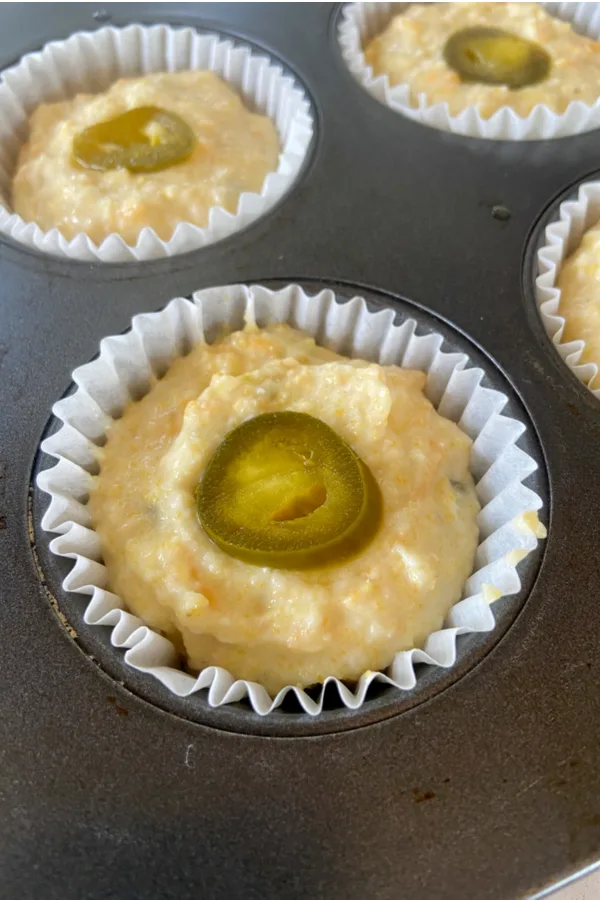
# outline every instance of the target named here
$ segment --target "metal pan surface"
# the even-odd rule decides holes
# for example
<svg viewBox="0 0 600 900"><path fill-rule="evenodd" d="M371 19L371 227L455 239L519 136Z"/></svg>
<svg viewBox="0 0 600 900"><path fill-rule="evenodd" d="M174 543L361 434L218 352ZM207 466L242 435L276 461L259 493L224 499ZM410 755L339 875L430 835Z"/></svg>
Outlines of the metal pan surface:
<svg viewBox="0 0 600 900"><path fill-rule="evenodd" d="M537 896L551 885L594 864L600 855L600 702L598 695L600 611L597 601L600 483L600 411L596 402L565 368L539 321L532 290L533 249L556 201L600 166L599 132L546 142L509 143L461 138L413 123L379 104L354 81L341 59L334 34L340 7L332 4L7 4L0 9L0 65L4 68L47 41L104 24L167 22L238 36L280 59L307 88L317 112L317 135L308 161L292 192L272 212L232 238L187 255L141 264L103 265L52 259L0 238L0 756L0 896L52 900L127 898L273 898L491 900ZM546 497L550 533L543 552L524 574L524 590L492 636L464 646L456 668L440 675L425 674L415 694L400 699L376 692L358 716L333 708L311 722L292 709L257 724L244 708L222 711L176 703L123 666L108 642L81 627L75 602L60 590L62 570L39 527L45 500L32 486L35 473L49 462L37 453L55 401L69 389L71 371L95 355L101 337L125 330L134 314L161 308L172 297L217 284L251 281L279 285L333 286L343 297L359 293L441 332L450 346L467 347L530 424L530 448L540 463L538 488Z"/></svg>

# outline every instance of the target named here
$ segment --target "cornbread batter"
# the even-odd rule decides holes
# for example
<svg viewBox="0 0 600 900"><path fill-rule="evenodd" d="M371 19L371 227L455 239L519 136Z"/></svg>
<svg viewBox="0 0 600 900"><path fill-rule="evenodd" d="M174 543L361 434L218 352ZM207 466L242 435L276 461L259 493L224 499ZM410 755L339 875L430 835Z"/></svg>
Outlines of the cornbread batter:
<svg viewBox="0 0 600 900"><path fill-rule="evenodd" d="M278 169L280 147L276 127L268 117L251 113L229 86L210 70L155 74L117 81L107 92L97 95L81 94L69 101L37 107L31 118L29 140L21 150L12 191L13 210L28 222L35 222L44 232L57 227L68 240L82 232L98 243L114 232L133 245L144 227L152 228L162 240L170 239L177 224L185 221L205 228L211 207L220 207L235 214L241 192L260 192L267 174ZM72 156L73 139L85 129L137 107L155 106L177 114L193 131L197 142L189 158L157 172L131 173L125 167L101 172L74 164Z"/></svg>
<svg viewBox="0 0 600 900"><path fill-rule="evenodd" d="M211 345L200 344L186 357L179 358L141 401L128 405L122 417L112 423L106 445L99 452L100 472L90 499L93 522L101 541L111 587L134 613L177 642L195 671L212 664L222 666L236 677L259 682L272 693L289 684L308 686L330 675L356 680L365 670L386 668L397 651L421 645L430 633L442 626L448 609L458 600L473 566L478 537L478 503L469 469L470 440L455 424L439 415L423 394L424 373L348 359L316 346L312 338L281 324L264 329L249 327ZM316 416L343 438L371 470L383 496L383 520L377 535L362 552L341 565L297 571L255 566L228 555L210 540L199 521L194 492L208 463L226 435L243 422L261 414L289 410Z"/></svg>
<svg viewBox="0 0 600 900"><path fill-rule="evenodd" d="M600 223L596 225L585 233L579 247L564 263L559 273L557 285L561 293L558 314L565 319L565 326L561 343L579 340L584 341L584 348L578 364L593 363L600 369ZM589 382L589 388L598 388L598 375Z"/></svg>
<svg viewBox="0 0 600 900"><path fill-rule="evenodd" d="M537 104L544 104L557 113L563 113L570 102L577 100L593 105L600 94L600 43L577 34L569 24L550 15L537 3L451 3L412 3L406 11L394 17L382 33L369 42L365 49L365 60L376 75L387 74L392 85L403 83L410 85L412 101L416 106L419 94L425 94L428 104L447 102L451 115L456 115L467 107L476 106L482 117L488 118L501 107L510 107L521 116L527 116ZM539 44L551 56L551 67L548 77L536 84L512 90L506 86L465 82L444 60L443 51L447 40L454 32L478 26L500 28Z"/></svg>

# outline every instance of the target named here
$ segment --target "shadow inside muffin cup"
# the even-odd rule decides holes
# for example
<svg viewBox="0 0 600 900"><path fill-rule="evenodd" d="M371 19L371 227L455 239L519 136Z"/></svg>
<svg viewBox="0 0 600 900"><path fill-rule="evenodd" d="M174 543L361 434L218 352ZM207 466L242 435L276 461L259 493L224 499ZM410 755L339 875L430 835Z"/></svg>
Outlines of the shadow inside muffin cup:
<svg viewBox="0 0 600 900"><path fill-rule="evenodd" d="M217 707L247 698L254 712L263 717L282 705L291 692L305 714L320 715L333 687L340 705L358 711L377 683L394 690L411 691L417 683L415 665L454 667L459 636L493 631L495 622L491 606L499 596L517 594L522 586L516 567L538 544L537 512L543 505L542 497L525 484L539 465L518 443L527 425L501 413L509 399L499 391L483 386L484 371L471 367L468 354L444 351L442 335L434 333L419 335L413 318L397 324L391 308L371 311L359 296L342 304L329 289L311 297L295 285L278 291L238 285L201 291L191 301L176 299L160 312L135 317L131 332L103 341L100 357L73 373L79 390L54 406L54 413L64 426L44 442L41 448L59 462L38 475L38 486L52 497L41 528L58 534L49 547L57 555L76 559L75 569L64 580L64 589L91 596L83 617L88 626L110 626L112 646L126 649L125 663L156 678L169 690L182 699L207 688L209 706ZM423 648L398 652L386 672L366 671L352 687L331 676L315 691L289 686L273 697L260 684L236 680L230 673L213 665L194 676L178 668L175 647L125 610L119 598L106 589L106 572L99 560L100 549L86 506L94 442L125 406L133 388L150 384L147 374L157 353L164 362L178 357L187 343L241 328L248 314L261 326L282 321L312 335L319 343L339 352L343 347L350 356L427 372L425 393L441 415L458 423L473 441L470 465L482 509L478 518L480 537L474 571L466 583L463 598L450 609L444 627L430 635Z"/></svg>
<svg viewBox="0 0 600 900"><path fill-rule="evenodd" d="M201 34L190 28L132 25L122 28L105 27L94 32L80 32L63 41L50 42L41 51L27 55L17 65L5 71L0 86L0 220L0 231L18 242L54 256L91 261L114 262L141 261L174 255L207 246L242 229L270 210L293 185L309 152L314 130L314 117L311 103L302 85L278 62L246 44L213 34ZM33 222L26 222L11 209L11 185L20 148L28 139L28 118L39 105L73 98L77 93L102 93L118 80L159 72L174 72L191 70L211 70L241 97L248 110L268 116L275 124L281 146L277 170L267 175L260 193L242 192L235 214L215 205L210 211L206 228L183 222L177 225L170 240L161 240L151 228L142 228L135 245L126 243L119 234L109 235L98 245L82 232L69 240L55 228L45 232Z"/></svg>

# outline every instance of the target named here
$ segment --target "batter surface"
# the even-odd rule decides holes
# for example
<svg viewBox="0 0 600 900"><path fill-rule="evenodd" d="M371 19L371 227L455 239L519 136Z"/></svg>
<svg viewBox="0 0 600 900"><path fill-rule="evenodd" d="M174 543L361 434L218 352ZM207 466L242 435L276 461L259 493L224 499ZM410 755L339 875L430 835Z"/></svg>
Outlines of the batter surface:
<svg viewBox="0 0 600 900"><path fill-rule="evenodd" d="M468 106L476 106L483 117L488 118L501 107L509 106L522 116L528 115L537 104L544 104L557 113L563 113L570 102L577 100L590 104L596 101L600 93L600 42L578 35L569 24L550 15L537 3L453 3L412 3L406 11L394 17L384 31L365 47L365 59L376 75L387 74L392 85L404 83L411 87L412 102L416 105L419 94L424 93L429 104L447 102L451 115L456 115ZM515 90L502 85L467 83L444 62L443 51L447 39L456 31L477 26L500 28L537 43L550 55L552 63L549 76L542 82Z"/></svg>
<svg viewBox="0 0 600 900"><path fill-rule="evenodd" d="M69 101L37 107L30 120L29 139L21 151L13 184L12 207L26 222L36 222L44 232L57 227L69 240L82 231L98 244L111 233L119 233L129 244L135 244L142 228L151 227L162 240L168 240L180 221L206 227L210 208L217 206L235 214L241 192L260 192L267 174L278 169L280 146L276 127L268 117L251 113L236 93L211 71L187 71L174 73L162 73L117 81L107 92L97 95L81 94ZM179 115L195 133L196 145L188 159L160 171L134 174L123 168L103 172L79 167L72 160L73 138L84 129L135 108L153 105Z"/></svg>
<svg viewBox="0 0 600 900"><path fill-rule="evenodd" d="M112 424L106 445L99 452L100 472L90 499L92 518L102 544L111 587L134 613L175 641L194 670L219 664L237 677L261 683L272 693L289 683L305 687L332 675L354 681L366 670L386 668L397 651L421 645L430 633L442 626L448 609L460 599L465 581L472 571L478 538L477 515L480 509L469 468L470 439L452 422L440 416L423 394L425 376L420 372L350 360L315 345L314 339L284 325L265 329L247 328L211 345L199 344L190 354L177 360L141 401L128 405L123 416ZM303 412L321 419L347 441L374 474L383 496L383 524L364 552L338 566L302 571L286 571L251 565L230 556L210 541L199 523L194 492L207 464L226 434L250 417L282 410Z"/></svg>
<svg viewBox="0 0 600 900"><path fill-rule="evenodd" d="M559 313L565 320L562 344L579 339L585 344L579 364L594 363L600 368L600 222L584 235L579 247L564 263L559 273L557 285L561 292ZM597 388L600 380L597 374L589 384L589 388Z"/></svg>

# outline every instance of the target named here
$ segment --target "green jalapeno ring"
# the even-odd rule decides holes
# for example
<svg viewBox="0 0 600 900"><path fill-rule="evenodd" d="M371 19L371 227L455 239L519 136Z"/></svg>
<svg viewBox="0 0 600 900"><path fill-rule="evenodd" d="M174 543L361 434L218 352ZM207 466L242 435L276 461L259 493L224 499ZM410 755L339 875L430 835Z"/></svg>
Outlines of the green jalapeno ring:
<svg viewBox="0 0 600 900"><path fill-rule="evenodd" d="M322 421L306 414L286 411L260 415L246 422L228 434L211 459L198 486L196 496L200 522L207 535L226 553L251 564L284 569L303 569L338 563L361 551L376 534L382 518L382 500L379 488L370 470L357 456L349 445Z"/></svg>
<svg viewBox="0 0 600 900"><path fill-rule="evenodd" d="M74 163L82 168L104 171L124 168L132 173L155 172L182 162L192 153L196 144L196 138L190 126L178 115L155 106L144 106L132 109L115 117L88 127L74 137L72 147L72 158Z"/></svg>
<svg viewBox="0 0 600 900"><path fill-rule="evenodd" d="M463 81L496 85L505 85L512 89L517 89L538 83L548 77L551 67L551 57L540 45L500 28L477 26L459 30L449 37L443 49L443 56L446 63L452 70L458 73Z"/></svg>

